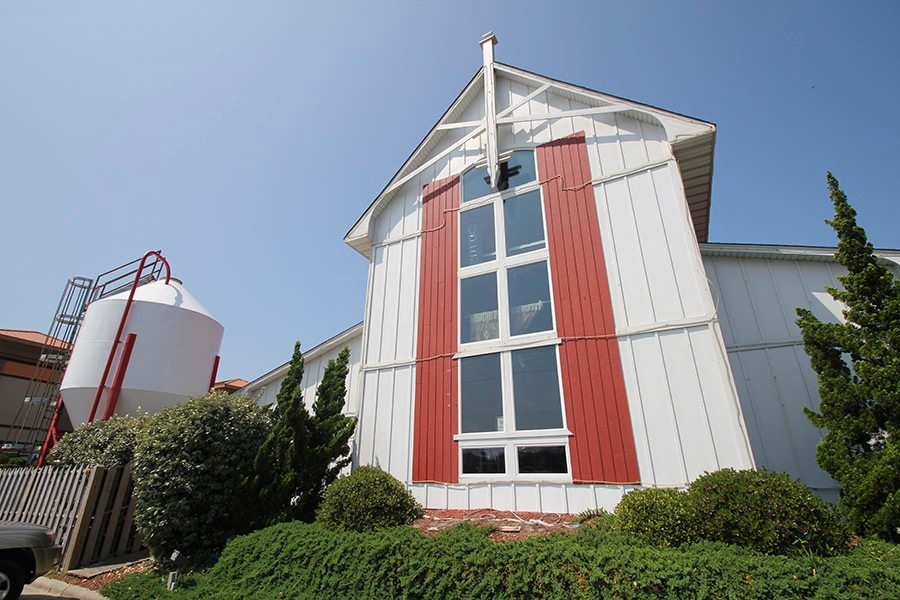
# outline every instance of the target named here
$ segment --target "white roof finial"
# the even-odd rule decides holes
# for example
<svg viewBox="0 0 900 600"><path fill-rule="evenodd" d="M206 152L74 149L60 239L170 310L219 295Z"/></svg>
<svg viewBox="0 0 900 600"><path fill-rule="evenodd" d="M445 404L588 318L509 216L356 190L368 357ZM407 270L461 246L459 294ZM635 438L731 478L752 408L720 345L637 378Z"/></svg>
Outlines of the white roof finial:
<svg viewBox="0 0 900 600"><path fill-rule="evenodd" d="M495 35L492 31L488 31L488 32L484 34L479 42L480 46L484 46L487 42L491 42L491 46L497 45L499 42Z"/></svg>
<svg viewBox="0 0 900 600"><path fill-rule="evenodd" d="M496 108L494 86L494 55L493 48L498 42L495 35L489 31L482 38L480 42L483 51L484 69L484 90L485 108L486 144L487 166L490 177L491 187L496 189L498 184L500 172L497 139Z"/></svg>
<svg viewBox="0 0 900 600"><path fill-rule="evenodd" d="M494 61L494 56L493 47L499 43L496 36L490 31L483 35L479 43L483 51L484 65L492 64Z"/></svg>

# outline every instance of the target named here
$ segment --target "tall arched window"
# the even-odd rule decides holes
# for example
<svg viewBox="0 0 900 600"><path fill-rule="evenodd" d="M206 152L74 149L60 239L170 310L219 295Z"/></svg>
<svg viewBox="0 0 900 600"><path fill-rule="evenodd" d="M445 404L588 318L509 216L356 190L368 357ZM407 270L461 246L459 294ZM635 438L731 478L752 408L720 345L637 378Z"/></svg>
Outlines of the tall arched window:
<svg viewBox="0 0 900 600"><path fill-rule="evenodd" d="M463 174L459 223L459 435L461 478L512 477L522 474L540 474L566 478L570 472L561 392L543 202L533 150L516 150L501 165L499 191L490 188L486 167L474 167Z"/></svg>

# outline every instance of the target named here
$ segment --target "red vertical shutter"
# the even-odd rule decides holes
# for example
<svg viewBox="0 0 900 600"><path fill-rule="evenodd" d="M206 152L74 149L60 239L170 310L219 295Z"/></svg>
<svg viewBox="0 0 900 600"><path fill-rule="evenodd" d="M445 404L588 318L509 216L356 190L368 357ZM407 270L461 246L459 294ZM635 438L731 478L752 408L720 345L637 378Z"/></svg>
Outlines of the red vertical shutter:
<svg viewBox="0 0 900 600"><path fill-rule="evenodd" d="M458 396L457 363L452 357L458 346L457 321L458 240L457 229L457 211L460 200L460 180L458 176L429 184L423 189L421 251L418 316L415 412L413 446L413 481L458 482L458 461L457 444L453 438L457 432Z"/></svg>
<svg viewBox="0 0 900 600"><path fill-rule="evenodd" d="M573 475L575 482L636 482L640 479L611 303L593 187L586 185L576 190L565 191L564 188L576 188L592 179L583 132L537 147L538 168L543 184L557 328L563 342L560 348L561 373L568 426L573 435L570 441Z"/></svg>

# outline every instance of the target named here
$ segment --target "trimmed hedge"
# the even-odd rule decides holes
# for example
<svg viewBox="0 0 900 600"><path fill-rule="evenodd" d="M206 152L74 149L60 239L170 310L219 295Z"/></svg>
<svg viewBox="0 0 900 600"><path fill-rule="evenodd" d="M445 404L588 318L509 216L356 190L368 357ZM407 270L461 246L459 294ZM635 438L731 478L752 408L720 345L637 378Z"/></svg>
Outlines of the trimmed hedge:
<svg viewBox="0 0 900 600"><path fill-rule="evenodd" d="M686 492L668 489L641 489L627 493L615 510L615 528L657 545L676 547L685 542L700 540L727 542L769 554L809 554L832 555L846 551L849 535L836 509L815 496L811 490L786 474L764 471L724 469L702 475L692 483Z"/></svg>
<svg viewBox="0 0 900 600"><path fill-rule="evenodd" d="M334 481L325 491L321 505L317 514L317 520L327 526L345 530L360 531L411 524L414 520L424 515L424 510L400 481L377 467L369 466L360 466L350 474Z"/></svg>
<svg viewBox="0 0 900 600"><path fill-rule="evenodd" d="M649 488L632 491L626 494L616 508L614 526L617 530L635 535L646 542L665 547L676 547L695 538L695 523L684 493L674 489L664 489Z"/></svg>
<svg viewBox="0 0 900 600"><path fill-rule="evenodd" d="M827 555L843 552L847 548L848 533L836 509L813 494L812 490L786 474L759 470L734 471L730 468L704 474L691 483L686 496L699 538L742 545L764 553L783 554L812 552Z"/></svg>
<svg viewBox="0 0 900 600"><path fill-rule="evenodd" d="M847 555L829 558L764 555L722 543L705 542L685 545L678 549L654 547L603 528L581 527L573 534L559 533L499 544L488 539L486 528L464 525L427 537L409 526L366 533L329 531L316 524L284 523L231 540L213 569L196 576L193 587L164 596L172 599L241 598L524 598L681 598L900 598L900 554L894 545L878 541L865 541ZM101 590L112 600L146 597L152 586L135 584L128 578Z"/></svg>

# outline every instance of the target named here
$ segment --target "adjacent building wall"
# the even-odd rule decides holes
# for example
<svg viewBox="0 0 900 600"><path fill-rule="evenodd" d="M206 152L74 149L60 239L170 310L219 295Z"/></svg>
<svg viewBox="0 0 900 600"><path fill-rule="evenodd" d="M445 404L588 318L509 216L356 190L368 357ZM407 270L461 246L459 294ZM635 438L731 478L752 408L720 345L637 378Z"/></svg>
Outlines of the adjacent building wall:
<svg viewBox="0 0 900 600"><path fill-rule="evenodd" d="M347 331L347 335L338 336L339 339L321 344L304 353L304 374L301 387L306 405L311 408L315 400L317 388L321 381L329 360L335 359L345 346L350 348L349 372L347 378L347 400L344 410L344 414L353 415L358 413L355 391L360 370L359 365L361 334L361 327L358 326ZM250 383L237 393L257 398L259 405L270 405L276 402L277 394L286 375L288 363L280 367Z"/></svg>
<svg viewBox="0 0 900 600"><path fill-rule="evenodd" d="M38 371L36 367L42 352L42 348L46 335L37 332L18 330L0 330L0 442L29 439L30 426L40 426L37 408L27 409L27 412L19 413L25 408L24 401L29 392L29 387L34 377L39 377L41 381L47 381L54 375L49 369L43 368ZM61 417L58 429L63 432L73 431L68 417L64 412ZM54 345L59 348L64 346L62 342L56 341ZM28 431L20 430L27 425Z"/></svg>
<svg viewBox="0 0 900 600"><path fill-rule="evenodd" d="M834 261L828 249L744 247L725 244L704 244L703 249L705 267L713 287L713 293L756 464L774 471L784 471L815 489L826 499L837 501L838 484L817 465L815 455L822 432L813 426L804 413L804 408L818 410L819 403L817 379L804 350L797 320L796 307L809 308L822 322L842 322L842 307L826 291L826 287L840 287L837 277L846 273L845 269Z"/></svg>

